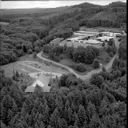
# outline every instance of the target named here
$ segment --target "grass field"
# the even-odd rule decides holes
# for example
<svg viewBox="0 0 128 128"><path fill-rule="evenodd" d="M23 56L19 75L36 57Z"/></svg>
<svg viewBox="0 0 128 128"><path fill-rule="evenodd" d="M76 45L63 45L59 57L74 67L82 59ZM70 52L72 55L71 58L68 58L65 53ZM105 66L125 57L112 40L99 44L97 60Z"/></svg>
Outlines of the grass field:
<svg viewBox="0 0 128 128"><path fill-rule="evenodd" d="M0 69L4 70L5 74L5 76L10 77L14 76L13 75L13 72L16 71L18 71L20 73L28 73L37 71L28 67L26 67L17 62L13 62L15 63L11 63L6 65L1 66Z"/></svg>
<svg viewBox="0 0 128 128"><path fill-rule="evenodd" d="M101 49L100 54L97 58L98 59L100 63L105 64L106 64L110 61L111 57L107 54L109 53L106 53L103 49L102 51Z"/></svg>
<svg viewBox="0 0 128 128"><path fill-rule="evenodd" d="M66 58L65 59L61 59L60 62L62 64L72 68L73 65L78 64L74 62L70 59ZM79 74L84 75L88 72L92 70L93 70L93 69L92 65L90 65L84 64L84 65L86 68L87 69L86 72L79 72L75 70L74 71Z"/></svg>

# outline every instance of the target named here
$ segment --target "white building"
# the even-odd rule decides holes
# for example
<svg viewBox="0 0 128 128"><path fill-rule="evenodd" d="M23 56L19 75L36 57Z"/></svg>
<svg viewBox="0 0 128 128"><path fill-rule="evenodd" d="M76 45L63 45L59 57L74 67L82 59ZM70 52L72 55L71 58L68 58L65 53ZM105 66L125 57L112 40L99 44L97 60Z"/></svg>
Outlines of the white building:
<svg viewBox="0 0 128 128"><path fill-rule="evenodd" d="M104 42L105 41L110 41L108 40L113 39L113 37L105 36L101 36L103 37L97 37L97 40Z"/></svg>

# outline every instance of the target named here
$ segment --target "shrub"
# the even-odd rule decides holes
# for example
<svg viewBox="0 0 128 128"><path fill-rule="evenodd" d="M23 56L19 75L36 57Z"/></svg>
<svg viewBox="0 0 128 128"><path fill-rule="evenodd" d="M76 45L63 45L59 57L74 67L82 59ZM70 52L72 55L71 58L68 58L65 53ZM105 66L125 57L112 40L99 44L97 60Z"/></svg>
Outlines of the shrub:
<svg viewBox="0 0 128 128"><path fill-rule="evenodd" d="M33 54L33 58L36 58L37 57L37 53L35 51Z"/></svg>
<svg viewBox="0 0 128 128"><path fill-rule="evenodd" d="M98 60L96 58L93 62L93 67L96 69L100 67L100 64Z"/></svg>
<svg viewBox="0 0 128 128"><path fill-rule="evenodd" d="M93 74L90 80L90 83L99 87L102 85L103 81L103 77L97 74Z"/></svg>
<svg viewBox="0 0 128 128"><path fill-rule="evenodd" d="M75 64L71 66L73 69L79 72L86 72L86 68L84 64L80 63L76 64Z"/></svg>

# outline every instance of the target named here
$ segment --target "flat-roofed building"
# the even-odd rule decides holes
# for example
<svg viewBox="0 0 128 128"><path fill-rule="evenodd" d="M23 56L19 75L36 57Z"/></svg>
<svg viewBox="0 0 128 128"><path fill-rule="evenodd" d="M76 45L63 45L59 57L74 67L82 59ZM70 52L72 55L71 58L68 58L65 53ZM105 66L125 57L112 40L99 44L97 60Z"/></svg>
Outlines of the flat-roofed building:
<svg viewBox="0 0 128 128"><path fill-rule="evenodd" d="M103 37L97 37L97 40L105 42L103 41L110 41L108 40L113 39L113 37L105 36L101 36Z"/></svg>

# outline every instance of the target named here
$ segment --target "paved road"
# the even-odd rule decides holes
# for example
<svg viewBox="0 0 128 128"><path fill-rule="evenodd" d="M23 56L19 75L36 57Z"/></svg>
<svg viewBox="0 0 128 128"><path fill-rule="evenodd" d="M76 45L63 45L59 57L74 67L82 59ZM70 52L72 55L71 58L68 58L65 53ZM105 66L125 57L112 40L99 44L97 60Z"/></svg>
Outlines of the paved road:
<svg viewBox="0 0 128 128"><path fill-rule="evenodd" d="M56 62L52 60L46 58L42 56L42 52L41 52L37 54L37 57L52 64L56 65L63 68L67 70L71 73L73 74L78 78L83 79L81 80L86 80L90 78L91 78L92 74L99 73L102 69L103 68L96 69L91 71L84 75L77 74L73 69L67 66ZM112 64L114 60L118 55L118 52L114 55L114 56L110 61L108 64L104 65L103 66L107 69L105 70L109 70L112 66ZM117 50L118 51L119 45L118 39L115 37L114 36L115 43Z"/></svg>

